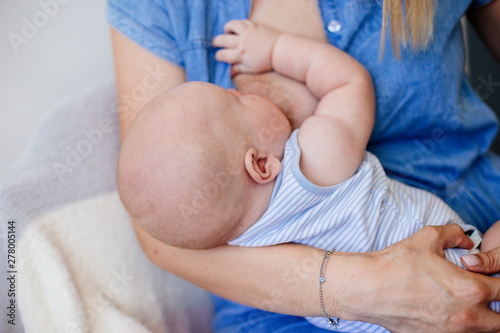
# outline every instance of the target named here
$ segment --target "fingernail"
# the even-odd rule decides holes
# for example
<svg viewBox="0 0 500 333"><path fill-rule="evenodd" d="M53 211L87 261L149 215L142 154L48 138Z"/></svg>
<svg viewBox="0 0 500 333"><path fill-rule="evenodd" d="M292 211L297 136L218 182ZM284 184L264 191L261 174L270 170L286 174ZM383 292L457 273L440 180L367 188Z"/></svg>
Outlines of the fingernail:
<svg viewBox="0 0 500 333"><path fill-rule="evenodd" d="M475 266L479 264L479 260L476 255L469 254L461 257L468 266Z"/></svg>

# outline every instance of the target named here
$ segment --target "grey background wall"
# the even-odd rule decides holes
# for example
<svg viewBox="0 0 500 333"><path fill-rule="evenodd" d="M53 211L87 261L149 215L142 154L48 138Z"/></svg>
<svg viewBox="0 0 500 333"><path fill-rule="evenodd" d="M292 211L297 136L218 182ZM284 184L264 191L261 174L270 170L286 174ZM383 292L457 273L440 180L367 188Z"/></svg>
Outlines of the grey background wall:
<svg viewBox="0 0 500 333"><path fill-rule="evenodd" d="M114 79L109 31L105 16L106 0L30 0L14 1L0 0L0 7L0 178L20 156L27 145L33 131L44 114L55 104L67 97L91 86Z"/></svg>

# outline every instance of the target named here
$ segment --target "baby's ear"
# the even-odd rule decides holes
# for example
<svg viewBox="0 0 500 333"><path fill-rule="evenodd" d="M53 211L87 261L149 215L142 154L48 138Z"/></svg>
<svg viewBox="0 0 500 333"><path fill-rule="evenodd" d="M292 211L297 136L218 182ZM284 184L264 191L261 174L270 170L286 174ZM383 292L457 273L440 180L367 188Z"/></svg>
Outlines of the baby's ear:
<svg viewBox="0 0 500 333"><path fill-rule="evenodd" d="M266 155L258 153L255 148L249 148L245 154L245 167L248 173L252 179L256 182L260 184L265 184L275 179L281 170L281 164L280 160L276 157L272 155Z"/></svg>

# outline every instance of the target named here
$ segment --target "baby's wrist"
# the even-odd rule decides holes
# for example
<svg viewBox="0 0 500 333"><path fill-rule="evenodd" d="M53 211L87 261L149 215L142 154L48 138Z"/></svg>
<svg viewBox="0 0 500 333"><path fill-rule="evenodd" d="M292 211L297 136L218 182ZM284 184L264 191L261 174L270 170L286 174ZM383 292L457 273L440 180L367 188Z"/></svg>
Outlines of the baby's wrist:
<svg viewBox="0 0 500 333"><path fill-rule="evenodd" d="M279 48L279 41L283 36L284 34L272 30L270 31L270 35L269 37L271 41L270 43L272 46L270 49L269 57L271 65L272 70L275 70L275 65L276 61L279 61L279 59L275 59L273 56L279 52L276 52L277 48Z"/></svg>

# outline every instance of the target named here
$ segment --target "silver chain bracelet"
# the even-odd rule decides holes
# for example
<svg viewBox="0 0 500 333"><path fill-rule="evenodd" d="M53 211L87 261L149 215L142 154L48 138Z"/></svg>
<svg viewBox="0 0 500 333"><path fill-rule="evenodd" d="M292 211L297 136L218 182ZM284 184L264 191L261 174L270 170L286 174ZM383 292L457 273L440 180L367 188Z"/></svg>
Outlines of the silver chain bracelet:
<svg viewBox="0 0 500 333"><path fill-rule="evenodd" d="M329 255L335 252L335 249L333 249L329 251L326 251L323 257L321 264L319 278L319 294L320 300L321 310L326 319L327 322L335 329L337 329L340 321L342 320L339 318L334 319L332 318L326 314L323 300L323 296L322 285L326 282L326 278L324 276L327 265L329 261Z"/></svg>

